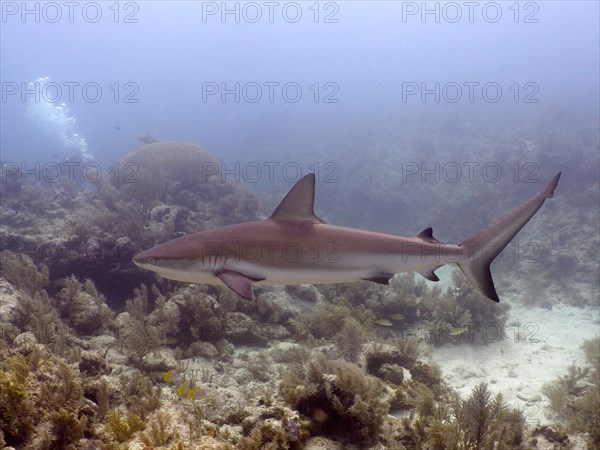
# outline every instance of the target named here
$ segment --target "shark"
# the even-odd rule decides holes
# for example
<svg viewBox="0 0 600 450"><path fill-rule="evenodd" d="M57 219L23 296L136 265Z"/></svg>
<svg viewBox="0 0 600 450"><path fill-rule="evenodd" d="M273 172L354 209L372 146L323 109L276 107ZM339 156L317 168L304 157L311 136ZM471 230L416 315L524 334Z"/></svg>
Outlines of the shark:
<svg viewBox="0 0 600 450"><path fill-rule="evenodd" d="M560 171L539 192L509 214L477 232L460 244L442 243L435 238L431 227L425 229L415 236L406 237L328 224L314 213L315 185L315 174L307 174L295 184L268 218L208 229L171 240L144 251L134 256L133 263L167 278L185 282L226 286L245 299L255 299L253 286L307 284L343 283L365 280L387 285L396 273L417 272L430 281L440 281L434 270L446 264L456 264L479 292L495 302L500 302L490 271L490 264L536 213L547 199L553 196L561 175Z"/></svg>

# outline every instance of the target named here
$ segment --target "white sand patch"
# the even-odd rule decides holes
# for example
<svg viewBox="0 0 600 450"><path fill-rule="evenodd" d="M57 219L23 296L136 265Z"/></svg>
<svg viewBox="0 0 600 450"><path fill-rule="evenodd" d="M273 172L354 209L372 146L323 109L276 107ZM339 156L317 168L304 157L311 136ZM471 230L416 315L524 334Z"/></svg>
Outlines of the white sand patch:
<svg viewBox="0 0 600 450"><path fill-rule="evenodd" d="M445 379L464 396L468 396L473 388L481 382L486 382L493 393L501 392L510 405L523 411L527 422L533 425L539 421L545 424L551 420L546 414L547 399L540 390L545 383L556 380L558 375L564 375L567 369L573 362L581 366L586 364L583 353L580 347L584 340L591 338L600 333L599 310L590 308L583 309L559 304L549 310L537 307L526 308L519 304L512 304L505 339L491 344L475 346L467 344L449 345L433 349L432 360L440 365Z"/></svg>

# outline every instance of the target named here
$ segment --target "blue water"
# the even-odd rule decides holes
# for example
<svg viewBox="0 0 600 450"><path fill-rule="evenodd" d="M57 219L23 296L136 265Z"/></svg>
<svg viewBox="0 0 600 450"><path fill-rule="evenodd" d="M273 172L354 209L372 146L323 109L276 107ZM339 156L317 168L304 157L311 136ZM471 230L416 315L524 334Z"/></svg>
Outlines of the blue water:
<svg viewBox="0 0 600 450"><path fill-rule="evenodd" d="M557 172L563 172L555 194L496 259L491 269L503 303L472 307L479 317L444 300L466 294L445 288L458 284L449 270L440 269L439 292L430 283L404 291L399 277L387 288L321 287L325 304L354 308L353 316L364 318L368 339L398 346L417 324L425 341L432 326L457 338L471 338L474 323L497 329L492 319L513 306L502 347L492 339L488 350L449 345L432 357L444 363L444 377L466 396L477 381L489 382L537 425L546 401L533 400L544 383L564 374L571 363L585 366L579 346L598 326L600 114L600 3L596 1L409 2L394 1L254 2L146 1L122 2L0 2L0 82L1 248L31 254L37 263L50 265L49 294L34 297L40 306L19 323L0 327L6 337L41 324L41 336L61 347L74 346L64 365L78 355L84 338L70 341L40 318L58 303L65 331L74 326L60 293L68 274L93 281L115 311L137 307L131 300L134 285L154 283L154 274L133 267L128 256L188 232L244 219L268 216L295 182L308 172L316 173L315 213L329 223L413 237L429 227L442 243L459 243L533 197ZM181 167L164 171L169 180L144 180L150 196L117 182L115 188L89 180L97 169L112 181L118 159L151 138L191 142L207 148L217 159L222 180L246 185L239 189L210 183L193 193ZM219 293L219 306L204 296L202 308L190 308L201 291L183 291L157 279L171 309L152 304L174 358L195 338L236 309L262 317L258 325L270 331L295 328L280 303L238 303ZM220 353L213 372L221 387L229 385L254 408L264 404L285 370L263 358L270 349L236 349L216 341L206 349L203 365L189 368L205 375L205 363ZM98 333L117 333L118 341L95 339L85 345L115 367L111 388L125 393L123 374L137 363L126 353L130 321L112 321ZM317 292L279 289L282 303L310 294L311 301L292 312L300 325ZM150 348L158 348L158 327L146 317L135 331ZM73 415L89 425L102 420L98 385L98 417L88 401ZM35 436L48 435L49 414L36 404ZM163 393L173 389L172 406L191 385L168 386L171 370L162 373ZM62 364L52 363L30 373L50 380L48 366L68 382ZM264 396L255 380L240 382L237 369L248 363L248 373L265 385ZM212 403L205 403L220 423L239 422L239 409L226 420ZM173 420L193 436L188 410L177 407L182 416ZM43 397L37 381L28 385L29 404ZM109 408L117 415L125 400L115 392ZM236 397L218 392L214 405L231 404ZM58 427L72 404L51 413ZM317 407L313 418L320 428L328 413ZM443 300L433 323L431 301ZM338 333L322 349L327 358ZM191 324L210 310L204 325ZM230 432L215 425L217 439ZM19 366L16 356L2 370ZM259 197L246 196L245 188L254 189ZM160 173L151 163L145 173ZM394 435L406 426L396 422ZM200 434L213 428L197 427Z"/></svg>
<svg viewBox="0 0 600 450"><path fill-rule="evenodd" d="M1 154L2 161L44 161L64 158L80 151L107 165L139 145L135 135L146 132L161 139L181 139L199 143L227 162L296 161L306 170L315 160L322 165L331 160L347 167L355 155L368 151L373 142L389 135L391 140L433 117L459 116L465 121L488 117L479 132L485 137L494 132L494 120L522 122L554 112L582 117L597 116L599 76L598 2L483 3L470 7L462 3L378 2L264 3L179 2L79 3L74 6L37 2L2 2L0 77L2 81ZM53 84L45 91L43 82L30 86L42 78Z"/></svg>

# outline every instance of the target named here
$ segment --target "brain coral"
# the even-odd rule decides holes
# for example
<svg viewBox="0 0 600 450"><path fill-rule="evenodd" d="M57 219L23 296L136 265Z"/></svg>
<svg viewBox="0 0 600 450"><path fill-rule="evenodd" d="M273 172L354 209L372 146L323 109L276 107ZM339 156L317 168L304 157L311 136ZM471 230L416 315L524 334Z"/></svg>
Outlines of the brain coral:
<svg viewBox="0 0 600 450"><path fill-rule="evenodd" d="M180 182L187 187L196 187L201 183L205 183L210 176L218 172L219 164L216 158L207 150L199 145L182 141L161 141L147 144L127 154L118 161L118 170L114 179L116 185L130 184L139 181L144 182L143 177L156 177L163 180L172 180Z"/></svg>

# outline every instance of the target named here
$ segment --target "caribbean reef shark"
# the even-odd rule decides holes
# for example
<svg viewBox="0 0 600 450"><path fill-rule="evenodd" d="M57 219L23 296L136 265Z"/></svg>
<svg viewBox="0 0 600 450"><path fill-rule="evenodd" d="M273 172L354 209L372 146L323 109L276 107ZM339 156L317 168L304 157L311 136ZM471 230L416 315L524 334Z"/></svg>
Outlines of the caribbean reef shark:
<svg viewBox="0 0 600 450"><path fill-rule="evenodd" d="M295 184L269 218L206 230L172 240L138 254L132 259L136 265L155 272L166 278L188 282L227 286L243 298L250 300L254 298L252 285L272 285L340 283L364 280L387 285L396 273L415 271L431 281L440 280L433 271L448 263L456 263L468 279L482 294L495 302L499 301L490 270L490 264L540 208L546 199L552 197L560 177L559 171L540 192L508 215L469 237L461 244L445 244L435 239L431 228L426 228L415 237L403 237L328 224L314 214L315 174L306 175Z"/></svg>

